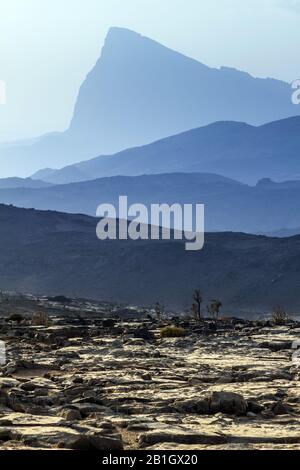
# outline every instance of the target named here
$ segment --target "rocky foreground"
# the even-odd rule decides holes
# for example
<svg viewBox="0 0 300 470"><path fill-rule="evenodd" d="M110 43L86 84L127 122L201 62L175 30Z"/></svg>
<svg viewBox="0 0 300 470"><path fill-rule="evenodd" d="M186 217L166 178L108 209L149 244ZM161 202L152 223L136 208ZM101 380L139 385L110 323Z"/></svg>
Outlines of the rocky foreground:
<svg viewBox="0 0 300 470"><path fill-rule="evenodd" d="M90 450L145 449L151 450L216 449L300 449L300 366L292 360L292 342L300 339L300 322L289 321L283 326L275 326L269 321L251 321L228 318L217 323L208 320L200 325L181 318L158 321L151 312L123 309L107 304L97 304L61 299L7 298L1 300L0 339L6 343L7 361L0 369L0 449L86 449ZM161 325L177 323L185 329L186 336L178 338L161 338Z"/></svg>

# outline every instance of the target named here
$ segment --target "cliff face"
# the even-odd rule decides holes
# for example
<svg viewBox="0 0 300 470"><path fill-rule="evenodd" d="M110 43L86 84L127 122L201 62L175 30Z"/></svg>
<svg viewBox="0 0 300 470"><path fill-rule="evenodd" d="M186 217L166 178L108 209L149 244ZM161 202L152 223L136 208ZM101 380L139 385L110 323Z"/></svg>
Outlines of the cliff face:
<svg viewBox="0 0 300 470"><path fill-rule="evenodd" d="M83 84L80 90L70 130L71 136L88 135L90 145L99 153L111 153L120 149L143 144L173 134L199 126L222 120L232 120L257 125L296 114L297 108L291 104L291 91L289 85L279 81L268 79L255 79L246 73L227 68L213 69L157 43L134 32L120 28L112 28L109 32L99 60Z"/></svg>

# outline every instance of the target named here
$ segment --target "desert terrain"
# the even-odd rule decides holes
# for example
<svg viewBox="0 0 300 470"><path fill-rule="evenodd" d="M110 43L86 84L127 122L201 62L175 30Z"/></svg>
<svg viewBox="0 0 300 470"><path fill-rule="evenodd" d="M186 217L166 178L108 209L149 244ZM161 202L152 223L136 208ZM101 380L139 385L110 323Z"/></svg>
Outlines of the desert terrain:
<svg viewBox="0 0 300 470"><path fill-rule="evenodd" d="M217 321L208 318L199 323L185 315L156 317L155 311L106 303L60 298L39 298L31 296L2 293L0 305L0 340L5 343L6 361L0 368L0 450L56 449L97 450L230 450L277 449L300 450L300 398L299 365L292 358L294 341L300 339L300 322L289 318L284 325L275 325L270 319L248 320L231 317L221 318ZM164 336L162 332L166 327L173 332L178 327L184 336L176 337Z"/></svg>

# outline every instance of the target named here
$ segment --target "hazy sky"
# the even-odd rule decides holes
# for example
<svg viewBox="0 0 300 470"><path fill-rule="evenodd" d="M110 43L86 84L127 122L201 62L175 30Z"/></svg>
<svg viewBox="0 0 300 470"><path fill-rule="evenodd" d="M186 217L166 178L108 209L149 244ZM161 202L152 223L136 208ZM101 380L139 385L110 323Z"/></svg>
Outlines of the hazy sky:
<svg viewBox="0 0 300 470"><path fill-rule="evenodd" d="M0 79L6 82L7 104L0 106L0 141L30 137L56 130L63 130L68 125L80 84L99 57L107 31L110 26L124 26L139 32L211 66L225 65L247 71L256 76L269 76L289 81L300 78L299 48L300 44L300 0L0 0Z"/></svg>

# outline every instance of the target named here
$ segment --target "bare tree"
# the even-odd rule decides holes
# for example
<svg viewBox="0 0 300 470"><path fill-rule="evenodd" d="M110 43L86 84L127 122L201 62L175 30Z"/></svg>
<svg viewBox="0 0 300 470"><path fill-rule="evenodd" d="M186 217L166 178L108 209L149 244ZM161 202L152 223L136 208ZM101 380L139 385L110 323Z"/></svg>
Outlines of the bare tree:
<svg viewBox="0 0 300 470"><path fill-rule="evenodd" d="M163 316L165 312L165 307L158 302L157 302L155 306L155 310L156 316L158 321L161 321Z"/></svg>
<svg viewBox="0 0 300 470"><path fill-rule="evenodd" d="M200 291L199 289L194 291L193 299L194 301L192 308L192 310L194 313L198 322L200 323L202 319L201 308L201 306L203 302L203 296L201 290Z"/></svg>
<svg viewBox="0 0 300 470"><path fill-rule="evenodd" d="M220 312L221 306L222 308L222 303L220 300L216 299L211 302L210 306L207 307L207 309L211 316L216 320L218 320Z"/></svg>
<svg viewBox="0 0 300 470"><path fill-rule="evenodd" d="M194 319L197 323L199 319L198 316L198 311L196 303L193 303L190 310L190 313L193 319Z"/></svg>

